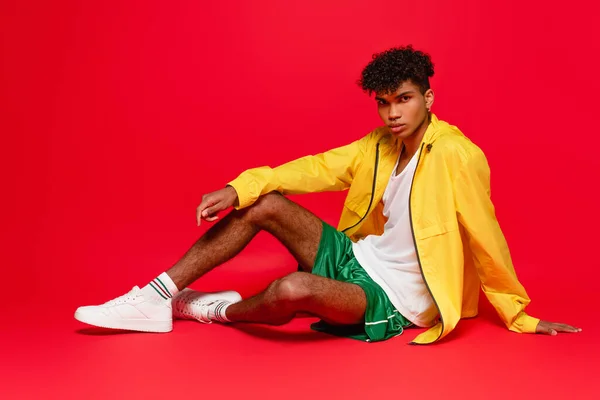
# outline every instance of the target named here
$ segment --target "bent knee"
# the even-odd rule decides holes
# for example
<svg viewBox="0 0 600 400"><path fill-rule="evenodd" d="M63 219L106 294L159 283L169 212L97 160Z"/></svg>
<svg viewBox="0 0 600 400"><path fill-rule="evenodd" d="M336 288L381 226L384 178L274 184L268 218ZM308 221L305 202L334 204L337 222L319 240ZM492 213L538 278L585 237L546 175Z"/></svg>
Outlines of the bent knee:
<svg viewBox="0 0 600 400"><path fill-rule="evenodd" d="M260 197L253 205L248 208L246 215L251 221L259 223L277 216L280 212L285 203L285 197L278 192L271 192Z"/></svg>
<svg viewBox="0 0 600 400"><path fill-rule="evenodd" d="M310 278L310 274L303 272L295 272L274 282L273 293L274 300L278 302L297 304L308 300L311 296L311 291L308 282Z"/></svg>

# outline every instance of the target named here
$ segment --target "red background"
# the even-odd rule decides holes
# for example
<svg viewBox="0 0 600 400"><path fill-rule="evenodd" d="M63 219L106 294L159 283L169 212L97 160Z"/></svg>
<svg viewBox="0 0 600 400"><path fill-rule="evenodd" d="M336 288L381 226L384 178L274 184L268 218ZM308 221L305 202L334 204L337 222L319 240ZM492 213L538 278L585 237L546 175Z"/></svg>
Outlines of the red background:
<svg viewBox="0 0 600 400"><path fill-rule="evenodd" d="M1 59L0 94L0 169L2 176L2 298L0 394L13 398L76 398L194 396L217 395L221 398L372 398L381 395L481 398L520 398L538 396L586 398L599 388L593 371L597 365L597 307L593 297L599 277L597 189L600 173L597 109L600 90L598 63L597 2L577 0L554 4L544 1L479 2L474 0L388 1L272 1L211 2L103 1L27 2L5 1L0 4ZM195 227L195 208L203 194L219 188L247 167L276 164L348 143L379 125L375 104L354 84L371 54L396 45L411 44L430 53L436 66L434 110L438 117L456 125L486 152L492 169L493 198L520 277L533 300L528 312L536 316L582 326L582 334L553 337L514 334L505 330L484 300L480 318L464 322L441 344L422 348L405 344L421 331L412 329L393 341L369 345L310 332L305 318L280 328L206 326L180 321L171 335L113 334L84 327L71 318L76 306L103 302L148 281L172 265L208 226ZM236 289L246 296L257 292L273 279L293 271L294 261L276 241L262 235L240 257L193 286L202 289ZM312 194L293 198L332 224L337 222L344 194Z"/></svg>

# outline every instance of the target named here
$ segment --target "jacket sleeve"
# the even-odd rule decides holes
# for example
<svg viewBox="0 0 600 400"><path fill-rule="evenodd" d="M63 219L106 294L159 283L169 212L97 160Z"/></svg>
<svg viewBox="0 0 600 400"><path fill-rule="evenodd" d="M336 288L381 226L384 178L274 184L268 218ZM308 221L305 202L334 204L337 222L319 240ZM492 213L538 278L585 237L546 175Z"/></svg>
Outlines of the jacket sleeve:
<svg viewBox="0 0 600 400"><path fill-rule="evenodd" d="M299 194L328 191L340 191L348 188L352 182L355 172L365 150L368 137L367 136L352 143L317 155L303 157L274 168L266 166L250 169L244 172L227 184L234 188L238 195L238 203L235 209L241 209L251 205L262 195L273 191L277 191L283 194Z"/></svg>
<svg viewBox="0 0 600 400"><path fill-rule="evenodd" d="M455 199L459 223L465 228L483 291L496 310L503 321L510 330L521 333L534 333L540 320L527 315L524 310L530 300L524 288L518 280L511 259L507 243L495 215L495 210L490 197L490 171L485 155L478 149L475 153L470 154L466 160L462 162L459 173L455 176Z"/></svg>

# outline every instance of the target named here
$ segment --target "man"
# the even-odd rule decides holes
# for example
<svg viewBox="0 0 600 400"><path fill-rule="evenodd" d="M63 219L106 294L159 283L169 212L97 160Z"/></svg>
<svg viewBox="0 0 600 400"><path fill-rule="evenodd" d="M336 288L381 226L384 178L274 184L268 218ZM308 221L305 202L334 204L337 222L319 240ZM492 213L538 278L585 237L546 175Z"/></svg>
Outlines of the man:
<svg viewBox="0 0 600 400"><path fill-rule="evenodd" d="M89 324L111 328L153 332L171 332L173 318L192 318L204 322L251 322L277 325L287 323L298 313L307 313L321 318L314 329L367 341L384 340L401 334L404 328L411 325L430 328L415 339L413 343L432 343L447 335L462 317L476 316L480 286L510 331L552 334L581 331L569 325L541 321L526 314L524 310L530 300L516 276L505 240L495 216L490 196L488 164L482 151L453 126L439 120L430 112L435 97L428 80L435 72L429 56L409 46L391 49L376 55L364 69L359 84L370 95L374 93L384 125L351 144L314 156L304 157L275 168L264 167L247 170L223 189L204 196L197 210L197 220L216 221L219 213L233 206L234 210L205 233L174 266L141 289L136 286L129 293L98 306L80 307L75 314L76 319ZM237 292L202 293L184 288L212 269L238 254L261 229L271 233L289 249L302 270L275 281L262 293L243 301ZM349 189L338 231L280 194L295 194Z"/></svg>

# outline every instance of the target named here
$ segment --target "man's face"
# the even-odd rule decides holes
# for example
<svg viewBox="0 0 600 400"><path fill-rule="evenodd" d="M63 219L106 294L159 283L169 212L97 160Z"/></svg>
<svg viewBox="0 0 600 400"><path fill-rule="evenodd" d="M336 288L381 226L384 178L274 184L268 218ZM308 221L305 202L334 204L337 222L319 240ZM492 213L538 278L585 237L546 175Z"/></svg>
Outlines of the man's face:
<svg viewBox="0 0 600 400"><path fill-rule="evenodd" d="M378 93L375 98L378 104L378 111L380 116L383 121L390 129L393 134L401 139L405 139L412 135L415 131L421 127L428 117L428 110L433 102L433 93L431 89L428 90L423 94L418 86L409 81L404 81L393 94Z"/></svg>

